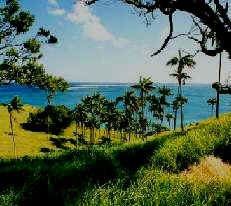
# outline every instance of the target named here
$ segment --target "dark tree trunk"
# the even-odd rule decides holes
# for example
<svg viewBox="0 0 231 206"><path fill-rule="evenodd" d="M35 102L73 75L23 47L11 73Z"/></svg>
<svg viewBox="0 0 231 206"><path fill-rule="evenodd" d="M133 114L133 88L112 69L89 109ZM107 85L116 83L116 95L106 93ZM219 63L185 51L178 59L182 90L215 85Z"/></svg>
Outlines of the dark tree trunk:
<svg viewBox="0 0 231 206"><path fill-rule="evenodd" d="M90 143L93 144L94 144L95 141L94 136L94 127L91 127L90 130Z"/></svg>
<svg viewBox="0 0 231 206"><path fill-rule="evenodd" d="M174 113L175 113L174 118L174 130L176 130L176 126L177 116L177 110L175 110Z"/></svg>
<svg viewBox="0 0 231 206"><path fill-rule="evenodd" d="M216 110L216 118L219 118L219 111L220 99L220 95L218 89L217 91L217 95ZM218 80L220 85L221 79L221 65L222 53L220 53L219 64L219 79Z"/></svg>
<svg viewBox="0 0 231 206"><path fill-rule="evenodd" d="M13 140L13 148L14 156L16 156L16 149L15 138L13 128L13 124L12 117L13 119L12 114L10 111L10 122L11 132Z"/></svg>

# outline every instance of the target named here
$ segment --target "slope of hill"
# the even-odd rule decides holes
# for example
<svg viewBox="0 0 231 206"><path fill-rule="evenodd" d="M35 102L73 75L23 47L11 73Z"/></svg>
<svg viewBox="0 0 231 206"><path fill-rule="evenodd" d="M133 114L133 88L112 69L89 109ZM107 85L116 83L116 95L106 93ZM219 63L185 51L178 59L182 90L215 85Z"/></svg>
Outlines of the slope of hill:
<svg viewBox="0 0 231 206"><path fill-rule="evenodd" d="M29 153L24 157L16 159L5 160L1 160L0 165L0 205L18 205L22 206L33 205L151 205L231 205L231 180L229 163L231 155L231 114L226 114L218 120L213 119L204 121L197 125L189 127L186 132L168 132L151 138L146 142L128 143L120 145L98 145L87 147L80 147L60 153L52 153L35 157L30 157ZM47 141L38 138L47 138L46 134L34 133L24 140L29 140L33 137L42 144L38 147L49 147L55 149L53 145ZM18 122L23 121L24 116L18 116ZM5 132L9 131L9 125L4 128ZM20 131L17 131L17 140L19 137ZM6 134L5 138L11 138ZM42 142L46 142L45 146Z"/></svg>

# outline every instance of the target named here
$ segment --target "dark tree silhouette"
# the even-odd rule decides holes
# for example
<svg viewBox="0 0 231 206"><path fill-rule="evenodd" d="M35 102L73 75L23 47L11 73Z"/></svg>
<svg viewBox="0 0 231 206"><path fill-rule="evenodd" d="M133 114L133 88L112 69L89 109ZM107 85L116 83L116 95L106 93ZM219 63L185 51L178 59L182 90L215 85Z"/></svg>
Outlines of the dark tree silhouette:
<svg viewBox="0 0 231 206"><path fill-rule="evenodd" d="M214 110L214 105L217 105L217 99L215 98L211 98L207 100L208 105L211 105L211 109L212 115Z"/></svg>
<svg viewBox="0 0 231 206"><path fill-rule="evenodd" d="M230 39L231 33L231 21L229 17L228 11L229 7L229 0L150 0L152 1L146 0L142 1L132 0L125 0L120 2L122 2L135 8L139 14L144 16L148 23L153 19L157 22L156 18L157 14L161 14L167 16L169 21L169 34L166 38L163 44L157 51L153 52L152 56L157 55L167 47L170 41L176 39L174 38L185 36L193 40L198 43L201 49L200 51L210 56L215 56L222 51L227 51L231 58L231 43ZM199 32L200 37L195 38L195 34L192 34L192 30L181 34L174 34L174 24L176 24L173 17L178 12L184 13L192 16L193 26L197 28ZM213 48L209 48L207 45L213 37L214 36L210 35L216 33L216 37L220 43L220 47ZM94 4L99 1L103 2L103 0L90 0L85 2L88 5Z"/></svg>
<svg viewBox="0 0 231 206"><path fill-rule="evenodd" d="M15 96L8 105L8 111L10 116L10 120L11 134L13 138L13 147L14 155L16 155L15 137L15 134L13 128L13 120L15 120L14 116L13 118L13 113L14 111L19 112L23 109L23 105L20 98L17 96Z"/></svg>

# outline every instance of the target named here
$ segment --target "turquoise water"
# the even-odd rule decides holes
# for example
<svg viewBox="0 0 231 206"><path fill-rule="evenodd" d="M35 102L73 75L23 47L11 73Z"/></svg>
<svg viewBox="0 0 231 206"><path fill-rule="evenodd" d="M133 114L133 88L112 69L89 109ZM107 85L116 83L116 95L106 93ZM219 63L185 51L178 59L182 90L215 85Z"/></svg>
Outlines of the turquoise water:
<svg viewBox="0 0 231 206"><path fill-rule="evenodd" d="M80 103L83 96L90 95L94 94L95 92L99 92L105 96L110 99L114 99L118 96L123 95L124 92L130 88L130 84L112 83L72 83L70 88L65 94L59 93L57 95L53 100L53 104L63 104L71 108L75 107L75 104ZM185 115L185 123L194 122L200 120L207 119L211 114L211 109L206 102L210 98L216 97L215 90L211 88L211 85L207 84L187 84L183 86L184 96L188 97L188 104L184 107ZM24 104L30 104L34 106L40 106L44 107L47 104L45 92L40 90L37 88L33 88L23 87L15 85L5 86L0 87L0 102L6 103L10 101L13 96L18 95L22 100ZM230 95L221 95L221 103L220 112L222 113L231 111L231 100ZM177 84L164 84L173 90L173 93L176 93ZM158 86L163 86L163 84L159 84Z"/></svg>

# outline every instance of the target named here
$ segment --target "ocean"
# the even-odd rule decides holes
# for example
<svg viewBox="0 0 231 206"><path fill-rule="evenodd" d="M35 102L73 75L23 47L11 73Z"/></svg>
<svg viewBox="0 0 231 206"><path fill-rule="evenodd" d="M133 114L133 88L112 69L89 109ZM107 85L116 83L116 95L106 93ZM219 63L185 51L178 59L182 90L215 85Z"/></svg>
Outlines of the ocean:
<svg viewBox="0 0 231 206"><path fill-rule="evenodd" d="M66 106L72 109L76 104L80 103L82 98L87 95L93 95L96 91L100 93L109 99L113 99L124 94L124 92L130 89L131 84L127 83L104 83L82 82L74 82L70 83L70 87L67 92L63 93L58 93L56 97L52 101L53 104L61 104ZM195 122L201 120L206 119L212 115L211 108L207 103L208 98L215 98L216 94L215 90L211 88L211 84L187 84L183 86L183 90L184 96L188 97L188 104L185 105L184 110L184 120L186 124L191 122ZM0 103L6 103L10 101L13 96L19 96L24 104L30 104L39 107L43 107L47 104L45 92L37 88L24 87L13 84L11 85L5 85L0 87ZM220 100L221 101L220 108L220 113L228 112L231 111L231 100L230 95L221 95ZM165 85L171 88L173 93L176 94L177 84L155 84L155 86L161 86ZM155 93L155 90L152 92ZM215 112L212 114L215 115Z"/></svg>

